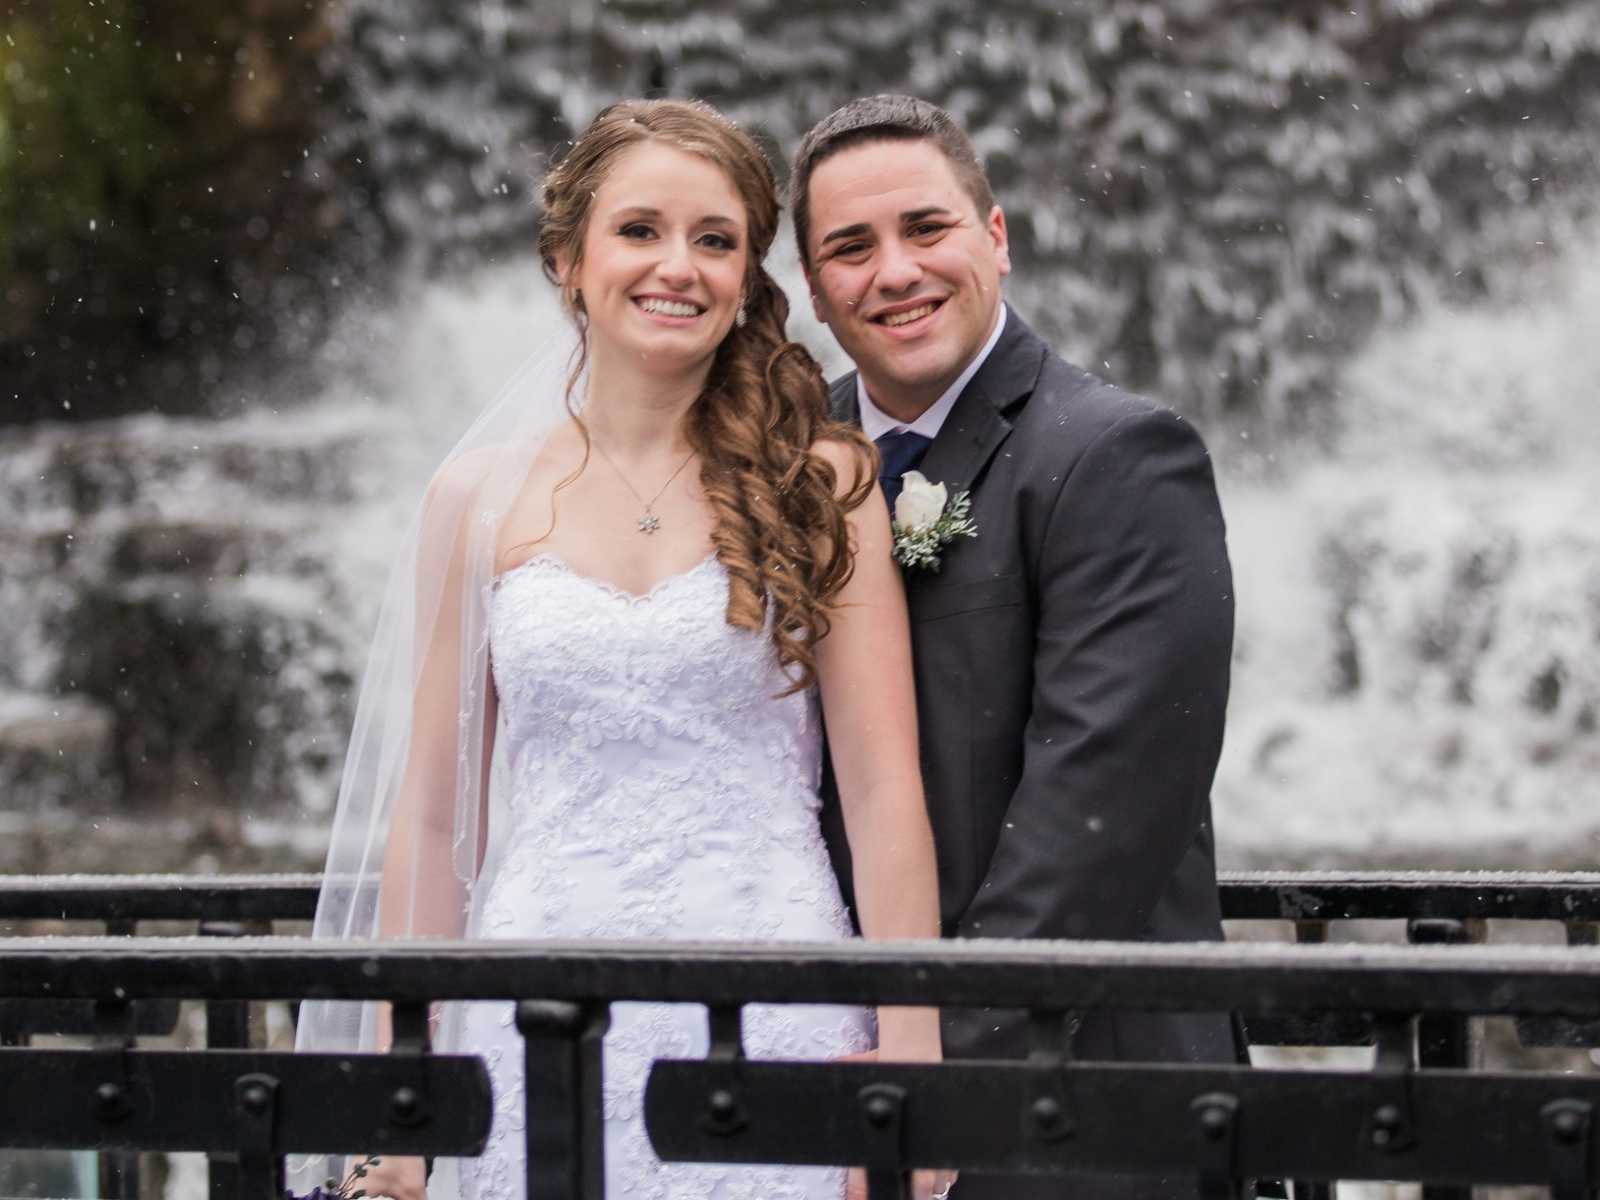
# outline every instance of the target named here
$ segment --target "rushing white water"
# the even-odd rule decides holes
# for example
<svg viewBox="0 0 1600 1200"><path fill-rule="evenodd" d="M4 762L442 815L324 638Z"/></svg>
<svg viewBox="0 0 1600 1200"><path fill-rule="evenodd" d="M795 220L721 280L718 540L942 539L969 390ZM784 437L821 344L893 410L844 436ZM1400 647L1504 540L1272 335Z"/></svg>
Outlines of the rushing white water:
<svg viewBox="0 0 1600 1200"><path fill-rule="evenodd" d="M1222 860L1230 865L1582 867L1595 863L1600 809L1593 801L1600 691L1600 540L1591 517L1600 499L1592 463L1600 446L1600 345L1592 336L1600 306L1600 255L1590 251L1525 282L1519 304L1463 311L1437 306L1372 342L1338 380L1345 431L1331 450L1280 444L1268 450L1211 429L1237 581L1239 620L1230 728L1215 792ZM238 808L258 845L277 845L271 826L299 822L298 855L314 866L318 828L333 795L352 679L358 676L389 557L433 466L499 384L563 319L531 255L401 296L387 312L352 313L332 339L321 392L306 402L221 423L131 420L88 429L37 429L6 446L3 486L20 502L27 546L72 547L41 588L14 596L12 687L39 693L73 647L51 638L52 623L78 593L111 590L125 607L160 599L176 626L259 624L271 652L271 689L251 701L256 719ZM202 531L251 548L242 566L181 578L168 563L127 565L129 540L179 529L184 548ZM792 329L834 371L844 360L811 315L791 249L779 247L775 271L796 302ZM60 482L62 461L104 493L97 510ZM12 698L5 707L43 720L74 708ZM104 717L76 712L83 739L105 738Z"/></svg>
<svg viewBox="0 0 1600 1200"><path fill-rule="evenodd" d="M1594 784L1600 764L1600 539L1592 516L1600 505L1600 340L1600 256L1593 238L1546 274L1527 279L1517 302L1463 311L1437 306L1375 340L1341 375L1345 432L1333 454L1298 459L1270 481L1245 479L1218 456L1240 605L1235 691L1216 797L1224 859L1242 865L1592 865L1600 860L1600 810Z"/></svg>
<svg viewBox="0 0 1600 1200"><path fill-rule="evenodd" d="M1381 865L1584 866L1600 859L1600 807L1592 794L1600 747L1593 734L1600 697L1600 536L1593 532L1600 486L1592 467L1600 442L1600 343L1592 336L1600 309L1600 254L1578 252L1528 284L1516 305L1459 310L1437 305L1374 341L1341 376L1344 431L1331 451L1280 445L1268 454L1212 432L1237 579L1239 626L1229 733L1215 793L1223 861L1233 865ZM422 292L406 310L374 323L390 346L388 379L368 383L375 422L407 433L392 443L393 485L353 523L343 574L351 594L371 596L393 504L412 503L431 460L543 328L558 319L547 287L530 264L514 264ZM833 370L844 363L835 344L811 316L792 253L779 248L777 273L796 301L792 330Z"/></svg>

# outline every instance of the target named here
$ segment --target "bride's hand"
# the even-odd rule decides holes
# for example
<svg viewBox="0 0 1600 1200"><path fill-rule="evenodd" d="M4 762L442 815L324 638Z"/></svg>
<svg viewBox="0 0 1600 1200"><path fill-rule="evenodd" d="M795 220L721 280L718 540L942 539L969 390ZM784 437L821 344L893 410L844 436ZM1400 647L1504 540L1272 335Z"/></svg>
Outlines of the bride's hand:
<svg viewBox="0 0 1600 1200"><path fill-rule="evenodd" d="M912 1200L948 1200L959 1173L952 1169L915 1170L912 1177ZM860 1168L850 1168L847 1179L846 1200L868 1200L868 1195L865 1172Z"/></svg>
<svg viewBox="0 0 1600 1200"><path fill-rule="evenodd" d="M930 1008L884 1008L879 1011L880 1046L876 1049L843 1057L840 1061L864 1061L941 1062L942 1054L937 1010ZM947 1200L959 1174L952 1168L919 1169L912 1174L912 1200ZM868 1200L865 1171L853 1167L848 1173L846 1200Z"/></svg>
<svg viewBox="0 0 1600 1200"><path fill-rule="evenodd" d="M393 1200L426 1200L426 1162L421 1157L398 1157L383 1155L365 1165L365 1173L352 1183L351 1192L364 1192L369 1200L389 1197Z"/></svg>

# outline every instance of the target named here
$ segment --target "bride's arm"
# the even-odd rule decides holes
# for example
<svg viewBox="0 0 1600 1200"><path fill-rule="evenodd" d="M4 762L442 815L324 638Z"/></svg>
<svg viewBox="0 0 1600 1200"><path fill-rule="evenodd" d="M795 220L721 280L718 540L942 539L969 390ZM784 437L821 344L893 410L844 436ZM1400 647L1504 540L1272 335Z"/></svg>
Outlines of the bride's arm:
<svg viewBox="0 0 1600 1200"><path fill-rule="evenodd" d="M417 560L415 653L421 657L411 698L411 728L380 877L378 925L379 937L461 937L465 928L467 892L454 863L458 763L464 729L459 719L462 670L475 664L462 645L463 605L471 572L467 560L467 534L484 465L471 455L449 464L433 482L426 497ZM497 698L485 659L477 694L483 697L483 739L477 798L479 809L475 863L481 865L485 848L488 778L496 724ZM379 1045L386 1049L391 1039L387 1004L379 1015Z"/></svg>
<svg viewBox="0 0 1600 1200"><path fill-rule="evenodd" d="M477 657L462 646L463 606L470 584L481 582L467 560L469 527L485 467L481 455L467 455L446 465L429 487L419 531L415 580L413 651L420 663L397 663L394 668L415 677L409 685L410 727L402 751L404 760L384 851L379 885L377 931L379 937L460 937L464 931L468 889L459 877L454 854L460 744L465 728L460 720L462 670L477 667ZM366 1194L405 1200L426 1200L426 1164L420 1157L381 1156L361 1182ZM483 698L483 744L477 786L478 815L474 865L481 868L487 831L487 793L498 702L485 655L476 694ZM379 1003L375 1017L375 1049L386 1051L394 1038L390 1004Z"/></svg>
<svg viewBox="0 0 1600 1200"><path fill-rule="evenodd" d="M908 617L902 581L893 558L889 516L881 490L875 484L867 500L847 515L854 548L854 574L837 596L828 634L815 647L817 675L829 745L852 860L856 903L863 935L870 938L935 938L940 935L934 846L921 781ZM879 1055L886 1059L925 1060L939 1058L938 1013L934 1008L881 1007ZM859 468L854 450L826 441L816 448L833 463L846 491Z"/></svg>

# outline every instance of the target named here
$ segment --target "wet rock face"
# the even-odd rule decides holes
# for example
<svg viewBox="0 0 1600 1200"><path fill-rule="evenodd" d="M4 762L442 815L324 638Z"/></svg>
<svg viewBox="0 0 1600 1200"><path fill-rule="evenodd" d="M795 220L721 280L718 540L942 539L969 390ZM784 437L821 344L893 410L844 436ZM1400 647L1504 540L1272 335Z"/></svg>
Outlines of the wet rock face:
<svg viewBox="0 0 1600 1200"><path fill-rule="evenodd" d="M254 530L222 521L195 520L150 526L131 526L117 539L111 562L117 576L138 576L192 573L206 578L243 576L253 566L283 558L289 552L282 532ZM312 564L306 560L299 565L308 569Z"/></svg>
<svg viewBox="0 0 1600 1200"><path fill-rule="evenodd" d="M206 422L168 423L156 418L140 418L72 429L57 426L5 443L0 460L0 500L33 523L53 518L64 526L104 513L185 517L199 508L287 500L341 504L354 499L356 444L346 430L313 440L260 423L253 426L220 426Z"/></svg>
<svg viewBox="0 0 1600 1200"><path fill-rule="evenodd" d="M56 429L0 440L0 494L20 517L0 538L7 568L0 576L0 601L11 615L0 630L0 758L0 784L32 813L63 803L78 812L125 810L171 814L213 807L242 819L289 819L331 797L352 702L348 600L339 587L325 540L331 516L362 498L361 436L348 428L319 426L310 431L248 422L192 423L146 418Z"/></svg>
<svg viewBox="0 0 1600 1200"><path fill-rule="evenodd" d="M1600 540L1577 529L1540 529L1481 512L1432 513L1427 536L1418 536L1416 515L1387 504L1356 513L1348 526L1326 533L1322 546L1335 653L1328 672L1331 694L1355 696L1367 691L1410 706L1462 711L1492 709L1526 736L1525 756L1531 761L1549 761L1553 742L1572 746L1593 725L1600 706L1600 673L1594 661L1600 633ZM1457 756L1447 747L1440 747L1441 762ZM1439 523L1456 527L1436 538Z"/></svg>
<svg viewBox="0 0 1600 1200"><path fill-rule="evenodd" d="M286 815L306 781L326 778L334 768L350 717L348 703L352 684L338 648L313 611L296 612L279 597L256 596L175 576L146 576L134 584L93 589L79 598L66 630L62 674L78 694L98 700L108 710L115 727L115 776L123 782L126 803L180 810L197 805L245 805L259 817Z"/></svg>
<svg viewBox="0 0 1600 1200"><path fill-rule="evenodd" d="M115 751L115 718L110 710L83 697L49 699L0 693L0 791L13 813L36 817L52 811L110 809L119 802L121 791Z"/></svg>

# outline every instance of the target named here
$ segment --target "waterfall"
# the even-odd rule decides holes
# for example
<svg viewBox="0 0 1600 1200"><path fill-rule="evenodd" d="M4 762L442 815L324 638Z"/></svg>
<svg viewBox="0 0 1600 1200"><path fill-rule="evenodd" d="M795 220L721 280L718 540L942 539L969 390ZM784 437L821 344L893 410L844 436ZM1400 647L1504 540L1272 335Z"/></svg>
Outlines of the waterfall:
<svg viewBox="0 0 1600 1200"><path fill-rule="evenodd" d="M388 552L440 454L560 317L531 254L539 168L606 100L655 88L710 98L784 156L811 122L854 94L908 89L946 104L972 131L1007 208L1017 264L1007 296L1069 359L1185 411L1209 436L1229 521L1240 615L1231 721L1216 791L1221 854L1231 864L1592 864L1596 823L1580 803L1595 763L1600 560L1592 527L1600 273L1594 226L1600 13L1590 0L1540 0L1474 9L1398 0L1307 15L1203 1L1174 8L1125 0L1056 10L947 1L777 7L766 0L583 0L556 18L528 0L344 0L319 52L338 108L299 158L315 189L316 247L346 247L315 270L241 292L295 339L211 384L202 416L44 422L1 429L0 718L0 870L316 864ZM355 297L326 328L301 305L314 278ZM297 229L255 214L238 244L293 250ZM839 353L797 302L791 328L837 370ZM779 248L776 273L793 298L804 297L791 246ZM38 338L21 348L34 380L52 347ZM189 295L180 266L162 264L174 305ZM100 292L103 328L114 325L116 296ZM79 381L74 341L60 376ZM71 837L87 816L104 836Z"/></svg>
<svg viewBox="0 0 1600 1200"><path fill-rule="evenodd" d="M1600 237L1592 231L1563 263L1527 277L1518 296L1482 308L1437 304L1373 340L1337 377L1345 432L1330 454L1298 451L1265 475L1238 460L1235 445L1216 448L1239 600L1234 693L1216 795L1219 842L1226 860L1248 866L1503 866L1591 869L1600 855L1600 818L1592 794L1600 759L1600 536L1592 515L1600 509L1600 406L1595 395L1600 374Z"/></svg>

